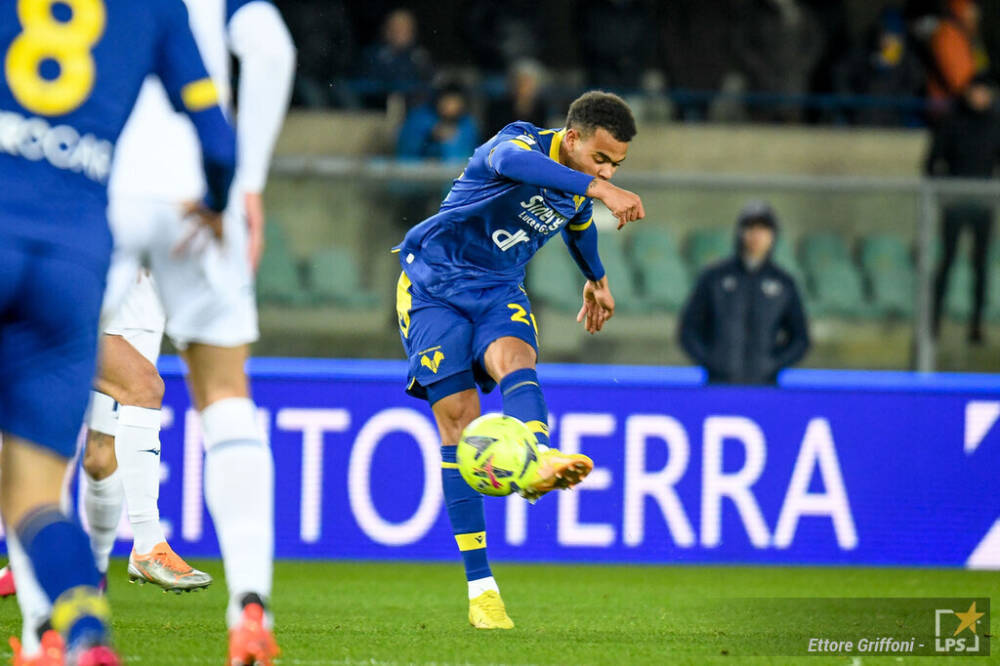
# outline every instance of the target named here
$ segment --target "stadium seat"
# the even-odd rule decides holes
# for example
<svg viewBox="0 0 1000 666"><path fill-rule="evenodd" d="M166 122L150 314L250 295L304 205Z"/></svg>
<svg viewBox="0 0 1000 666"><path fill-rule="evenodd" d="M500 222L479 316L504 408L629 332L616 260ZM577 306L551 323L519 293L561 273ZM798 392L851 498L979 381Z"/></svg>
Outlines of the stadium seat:
<svg viewBox="0 0 1000 666"><path fill-rule="evenodd" d="M599 233L599 253L608 277L610 287L615 300L616 311L623 313L640 313L647 309L643 300L636 288L636 280L631 267L626 257L624 246L624 235L616 231Z"/></svg>
<svg viewBox="0 0 1000 666"><path fill-rule="evenodd" d="M670 230L651 227L641 227L630 234L629 255L637 274L638 286L645 301L653 308L675 311L681 308L686 300L690 289L690 278Z"/></svg>
<svg viewBox="0 0 1000 666"><path fill-rule="evenodd" d="M913 313L915 296L914 289L914 272L906 246L901 238L892 234L873 234L862 240L860 251L860 261L870 288L873 309L881 315L908 317Z"/></svg>
<svg viewBox="0 0 1000 666"><path fill-rule="evenodd" d="M344 248L328 248L317 251L310 256L307 267L310 280L310 295L315 302L330 303L349 308L363 309L376 306L379 302L375 295L361 286L360 272L352 253Z"/></svg>
<svg viewBox="0 0 1000 666"><path fill-rule="evenodd" d="M840 234L833 232L821 232L806 236L801 242L801 255L806 269L811 271L825 267L831 264L842 263L851 264L851 257L846 242Z"/></svg>
<svg viewBox="0 0 1000 666"><path fill-rule="evenodd" d="M554 238L545 245L528 264L526 282L526 286L533 303L550 306L559 311L576 313L581 306L582 280L579 271L569 254L561 238Z"/></svg>
<svg viewBox="0 0 1000 666"><path fill-rule="evenodd" d="M269 302L295 305L307 303L308 299L301 281L299 269L289 247L287 239L279 223L272 221L265 225L265 247L256 278L256 289L259 299L263 302Z"/></svg>
<svg viewBox="0 0 1000 666"><path fill-rule="evenodd" d="M806 286L806 282L805 275L800 264L792 250L792 243L788 238L787 234L779 234L776 241L772 256L773 261L780 267L791 275L795 281L800 291L804 290Z"/></svg>
<svg viewBox="0 0 1000 666"><path fill-rule="evenodd" d="M699 273L706 266L732 254L734 247L733 233L728 229L717 228L697 230L689 234L687 245L687 255L690 266L694 274Z"/></svg>
<svg viewBox="0 0 1000 666"><path fill-rule="evenodd" d="M812 308L823 314L853 318L870 316L874 313L871 307L865 302L861 278L854 266L846 262L834 262L822 267L810 269L813 295Z"/></svg>

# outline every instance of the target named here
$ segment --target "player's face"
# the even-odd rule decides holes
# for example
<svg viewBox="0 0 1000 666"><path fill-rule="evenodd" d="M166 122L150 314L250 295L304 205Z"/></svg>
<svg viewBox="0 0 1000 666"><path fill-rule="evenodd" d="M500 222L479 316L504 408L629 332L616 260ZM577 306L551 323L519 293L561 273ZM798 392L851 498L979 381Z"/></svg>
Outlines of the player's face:
<svg viewBox="0 0 1000 666"><path fill-rule="evenodd" d="M744 256L748 259L755 262L763 260L771 250L774 242L774 232L770 227L760 224L752 224L744 230L743 234Z"/></svg>
<svg viewBox="0 0 1000 666"><path fill-rule="evenodd" d="M605 180L610 180L626 156L629 143L616 140L605 128L598 128L588 135L581 135L579 131L574 128L567 131L564 142L566 148L567 166L591 176Z"/></svg>

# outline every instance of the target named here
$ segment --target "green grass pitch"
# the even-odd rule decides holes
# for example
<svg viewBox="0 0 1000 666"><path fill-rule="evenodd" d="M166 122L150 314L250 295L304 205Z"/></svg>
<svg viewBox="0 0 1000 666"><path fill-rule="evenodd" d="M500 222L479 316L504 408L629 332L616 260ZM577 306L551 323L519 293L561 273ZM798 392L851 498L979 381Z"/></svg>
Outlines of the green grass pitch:
<svg viewBox="0 0 1000 666"><path fill-rule="evenodd" d="M923 597L988 596L1000 601L1000 573L929 569L775 567L495 565L494 570L516 629L509 631L477 631L467 624L465 586L460 564L370 563L281 561L276 565L273 607L277 616L277 638L283 650L280 666L339 664L642 664L886 664L939 662L934 658L740 657L740 646L753 620L727 621L722 610L738 607L738 597ZM208 591L183 595L165 594L153 587L127 584L124 560L114 560L110 585L116 642L127 663L142 666L224 664L226 646L223 613L226 598L220 561L191 561L217 578ZM21 630L16 602L11 598L0 605L0 631L12 636ZM999 662L1000 657L973 659L969 664ZM802 618L788 617L790 627ZM9 648L0 655L7 664Z"/></svg>

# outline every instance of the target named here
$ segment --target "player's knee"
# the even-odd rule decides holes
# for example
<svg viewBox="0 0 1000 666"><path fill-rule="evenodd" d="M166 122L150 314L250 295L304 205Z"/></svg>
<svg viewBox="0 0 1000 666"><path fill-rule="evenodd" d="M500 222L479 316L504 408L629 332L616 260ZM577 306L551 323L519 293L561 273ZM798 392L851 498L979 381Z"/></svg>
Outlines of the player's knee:
<svg viewBox="0 0 1000 666"><path fill-rule="evenodd" d="M434 412L437 419L442 438L445 443L456 443L465 427L480 415L480 408L477 400L459 399L456 395L442 400L434 405Z"/></svg>
<svg viewBox="0 0 1000 666"><path fill-rule="evenodd" d="M512 372L523 369L534 369L536 362L536 352L530 345L520 339L506 338L498 341L487 350L486 360L487 369L492 377L498 382L504 377Z"/></svg>
<svg viewBox="0 0 1000 666"><path fill-rule="evenodd" d="M128 400L122 402L129 405L153 409L157 409L161 407L165 389L165 384L155 367L150 362L141 366L141 369L136 372L133 380L127 388Z"/></svg>

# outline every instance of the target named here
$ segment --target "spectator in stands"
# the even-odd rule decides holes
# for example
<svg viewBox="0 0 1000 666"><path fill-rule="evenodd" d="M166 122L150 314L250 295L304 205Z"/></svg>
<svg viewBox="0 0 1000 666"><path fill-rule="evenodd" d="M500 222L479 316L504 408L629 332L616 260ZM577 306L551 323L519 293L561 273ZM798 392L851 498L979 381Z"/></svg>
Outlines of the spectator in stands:
<svg viewBox="0 0 1000 666"><path fill-rule="evenodd" d="M981 43L979 32L980 10L975 0L948 0L946 14L938 23L932 36L930 45L933 59L933 67L928 78L928 92L939 113L945 111L950 102L978 93L969 86L975 77L986 72L989 66L989 59ZM975 106L977 101L967 100Z"/></svg>
<svg viewBox="0 0 1000 666"><path fill-rule="evenodd" d="M902 13L897 7L889 6L882 11L876 23L869 31L860 47L852 49L836 69L835 75L837 92L843 94L863 95L882 98L912 99L921 94L926 78L920 60L909 45ZM861 106L851 116L851 120L859 124L870 125L917 125L920 121L919 110L875 105L868 107Z"/></svg>
<svg viewBox="0 0 1000 666"><path fill-rule="evenodd" d="M546 26L543 18L545 14L537 0L507 0L500 2L493 0L465 0L460 7L458 29L464 40L465 51L486 77L502 78L512 65L520 59L534 59L542 56L541 48L546 42Z"/></svg>
<svg viewBox="0 0 1000 666"><path fill-rule="evenodd" d="M799 361L809 348L807 324L797 289L791 276L772 262L771 255L778 229L777 217L767 202L755 201L747 204L740 213L736 226L734 255L703 271L683 311L680 334L681 344L692 359L707 370L710 383L773 384L780 370Z"/></svg>
<svg viewBox="0 0 1000 666"><path fill-rule="evenodd" d="M468 100L463 87L457 83L447 83L437 89L430 103L416 108L409 112L400 130L397 143L397 156L403 159L420 160L434 160L446 162L459 162L469 158L479 143L479 130L469 110Z"/></svg>
<svg viewBox="0 0 1000 666"><path fill-rule="evenodd" d="M589 85L626 92L639 89L644 72L650 65L656 41L654 26L648 10L640 0L583 0L574 11L578 21L576 34L582 55Z"/></svg>
<svg viewBox="0 0 1000 666"><path fill-rule="evenodd" d="M433 73L429 53L417 43L417 22L413 13L405 9L396 9L387 16L383 28L382 41L364 49L359 74L365 87L362 96L365 107L384 109L389 95L402 94L412 97L428 84Z"/></svg>
<svg viewBox="0 0 1000 666"><path fill-rule="evenodd" d="M759 120L799 120L803 114L797 97L807 92L811 75L824 47L824 34L810 10L797 0L740 0L737 4L737 13L733 25L733 51L739 65L748 81L748 89L752 92L777 93L782 104L766 109L754 109L753 117Z"/></svg>
<svg viewBox="0 0 1000 666"><path fill-rule="evenodd" d="M969 82L964 95L958 99L952 111L942 118L935 132L927 164L927 172L933 176L988 179L995 176L1000 150L1000 127L994 89L983 75ZM955 257L959 235L967 226L973 235L973 306L968 335L970 343L979 344L983 343L982 318L988 280L988 250L992 233L994 206L989 201L973 200L949 201L944 208L942 230L942 253L935 280L934 323L934 335L939 332L945 294L950 270Z"/></svg>
<svg viewBox="0 0 1000 666"><path fill-rule="evenodd" d="M356 107L357 100L345 81L349 75L355 55L355 45L352 28L342 0L286 0L280 4L282 13L295 40L298 51L296 79L293 94L293 105L310 107Z"/></svg>
<svg viewBox="0 0 1000 666"><path fill-rule="evenodd" d="M507 92L504 96L489 103L486 116L487 136L491 136L508 124L515 121L526 121L543 128L546 124L548 113L547 106L541 95L543 80L543 68L537 61L524 59L517 62L512 66L507 79Z"/></svg>

